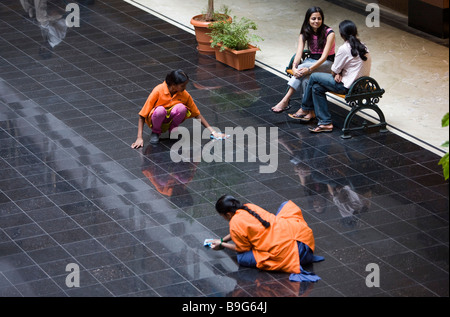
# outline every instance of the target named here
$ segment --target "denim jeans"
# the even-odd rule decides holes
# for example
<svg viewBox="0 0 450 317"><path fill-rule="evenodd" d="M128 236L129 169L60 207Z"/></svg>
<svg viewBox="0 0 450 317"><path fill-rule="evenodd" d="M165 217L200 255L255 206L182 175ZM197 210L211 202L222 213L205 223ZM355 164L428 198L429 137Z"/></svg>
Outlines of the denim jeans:
<svg viewBox="0 0 450 317"><path fill-rule="evenodd" d="M289 86L299 93L302 99L306 88L309 81L310 75L306 75L297 79L295 76L292 76L288 82L288 86ZM313 71L315 72L319 72L330 73L333 62L327 60L322 64L318 67L318 68ZM309 58L304 61L298 67L298 69L302 68L306 68L310 67L316 63L317 63L317 60L310 58Z"/></svg>
<svg viewBox="0 0 450 317"><path fill-rule="evenodd" d="M318 125L327 125L332 123L331 115L328 108L328 103L325 92L334 92L340 94L346 94L349 90L341 83L337 83L332 74L324 73L313 73L311 75L303 97L302 108L305 110L314 110L318 121Z"/></svg>
<svg viewBox="0 0 450 317"><path fill-rule="evenodd" d="M297 243L299 254L300 263L304 265L310 264L314 262L322 261L324 257L315 256L310 248L305 244L301 242L297 241ZM257 264L252 250L244 252L237 253L237 260L240 265L247 267L256 268Z"/></svg>

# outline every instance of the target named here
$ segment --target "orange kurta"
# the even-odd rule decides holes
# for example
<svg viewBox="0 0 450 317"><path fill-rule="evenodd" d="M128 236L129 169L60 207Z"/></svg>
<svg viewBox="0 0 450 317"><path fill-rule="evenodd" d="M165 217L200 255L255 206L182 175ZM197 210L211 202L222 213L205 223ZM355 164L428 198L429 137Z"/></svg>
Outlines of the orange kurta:
<svg viewBox="0 0 450 317"><path fill-rule="evenodd" d="M302 242L308 246L314 251L315 244L312 231L308 226L304 219L300 208L290 200L283 207L277 216L253 204L246 204L247 207L260 215L262 219L270 222L270 226L266 228L262 225L260 221L246 211L241 209L237 211L230 221L230 231L231 237L236 246L237 252L244 252L252 250L259 269L266 270L282 271L290 273L300 273L300 264L297 241Z"/></svg>
<svg viewBox="0 0 450 317"><path fill-rule="evenodd" d="M186 106L190 113L188 118L193 117L197 117L200 113L190 94L185 90L181 93L177 93L172 97L165 81L154 88L143 107L139 113L140 116L144 117L146 122L149 127L151 127L151 116L155 108L159 106L163 106L164 108L168 109L172 107L177 104L181 103Z"/></svg>

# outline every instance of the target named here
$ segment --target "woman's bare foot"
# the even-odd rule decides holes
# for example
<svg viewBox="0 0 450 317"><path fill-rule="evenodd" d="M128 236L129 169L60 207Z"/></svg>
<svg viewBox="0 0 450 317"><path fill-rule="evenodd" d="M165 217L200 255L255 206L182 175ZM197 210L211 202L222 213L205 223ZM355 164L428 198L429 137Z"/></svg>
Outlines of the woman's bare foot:
<svg viewBox="0 0 450 317"><path fill-rule="evenodd" d="M332 124L328 124L326 125L319 125L315 127L309 128L310 131L314 133L328 132L332 132L333 130L333 126Z"/></svg>
<svg viewBox="0 0 450 317"><path fill-rule="evenodd" d="M289 101L282 100L275 106L271 108L272 111L276 113L280 113L289 109L290 109Z"/></svg>
<svg viewBox="0 0 450 317"><path fill-rule="evenodd" d="M301 107L297 112L293 114L289 114L289 117L293 119L300 120L307 122L308 122L316 117L314 111L307 110L303 110Z"/></svg>
<svg viewBox="0 0 450 317"><path fill-rule="evenodd" d="M296 117L299 117L308 115L311 111L307 110L303 110L301 107L295 114Z"/></svg>

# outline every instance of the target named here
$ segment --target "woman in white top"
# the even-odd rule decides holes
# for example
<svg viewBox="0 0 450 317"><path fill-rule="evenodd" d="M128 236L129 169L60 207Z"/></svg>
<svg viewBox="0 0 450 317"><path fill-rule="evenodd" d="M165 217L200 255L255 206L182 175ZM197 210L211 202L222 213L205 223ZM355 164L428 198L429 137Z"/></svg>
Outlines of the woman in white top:
<svg viewBox="0 0 450 317"><path fill-rule="evenodd" d="M318 125L308 130L315 133L324 132L330 132L334 129L328 107L328 102L326 96L326 92L334 92L340 94L346 94L354 81L363 76L370 76L371 62L371 57L367 48L357 37L357 27L352 21L346 20L340 23L339 28L340 34L345 42L339 49L336 55L335 60L331 69L332 74L322 73L313 73L311 76L303 98L301 113L306 120L302 120L302 122L307 122L317 117Z"/></svg>

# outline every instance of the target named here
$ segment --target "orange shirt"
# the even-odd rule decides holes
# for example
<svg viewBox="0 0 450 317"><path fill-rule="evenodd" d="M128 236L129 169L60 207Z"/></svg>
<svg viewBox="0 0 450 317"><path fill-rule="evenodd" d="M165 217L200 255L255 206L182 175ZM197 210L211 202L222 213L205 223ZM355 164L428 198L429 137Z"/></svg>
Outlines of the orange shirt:
<svg viewBox="0 0 450 317"><path fill-rule="evenodd" d="M313 252L315 247L313 233L303 218L301 210L298 206L291 201L288 201L277 216L253 204L245 204L249 209L257 213L266 221L270 222L270 226L266 229L261 222L245 210L237 210L235 214L230 221L230 231L231 237L236 246L237 252L244 252L252 250L257 263L257 267L264 270L271 270L282 271L290 273L300 273L300 265L297 241L303 242L310 247Z"/></svg>
<svg viewBox="0 0 450 317"><path fill-rule="evenodd" d="M181 103L185 105L190 112L189 118L193 117L197 117L200 113L190 94L185 90L181 93L177 93L172 97L170 93L167 84L164 82L154 88L143 107L139 113L139 115L145 118L147 125L151 127L151 116L154 109L158 106L162 106L167 109L177 104Z"/></svg>

